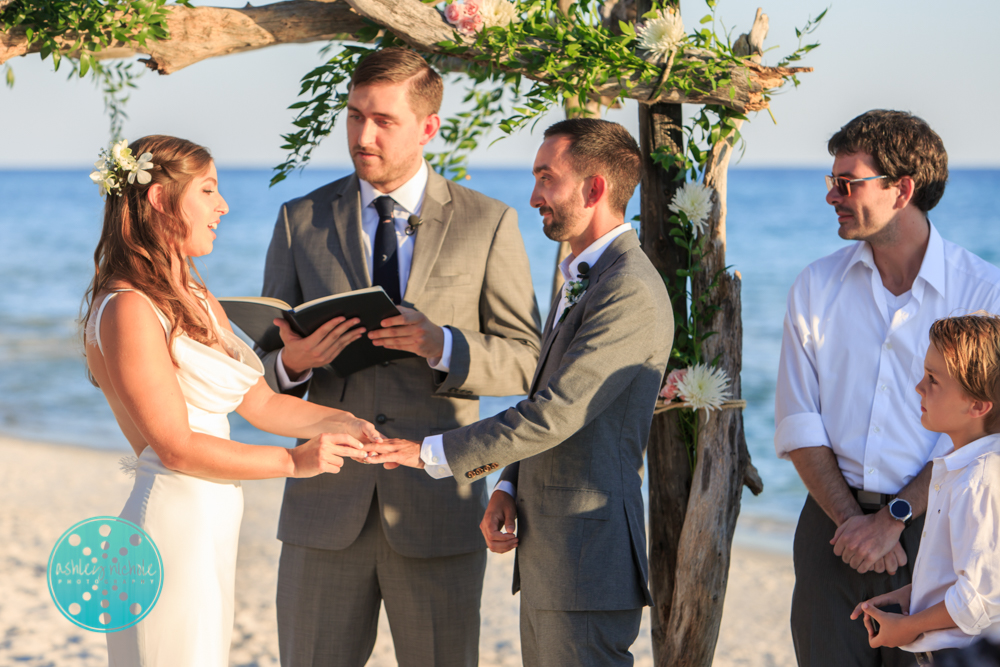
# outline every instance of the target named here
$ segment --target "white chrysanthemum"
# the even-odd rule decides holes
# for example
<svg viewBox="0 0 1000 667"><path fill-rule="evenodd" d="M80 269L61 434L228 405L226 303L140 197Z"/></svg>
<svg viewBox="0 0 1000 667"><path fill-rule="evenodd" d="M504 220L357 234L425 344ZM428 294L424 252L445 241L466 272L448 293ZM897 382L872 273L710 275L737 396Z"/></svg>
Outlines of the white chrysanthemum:
<svg viewBox="0 0 1000 667"><path fill-rule="evenodd" d="M693 233L695 238L704 233L707 221L713 207L711 197L713 192L712 188L693 182L687 182L677 191L669 206L670 210L676 213L684 213L693 226Z"/></svg>
<svg viewBox="0 0 1000 667"><path fill-rule="evenodd" d="M518 20L515 5L507 0L480 0L480 5L479 13L483 19L485 27L507 27L509 24Z"/></svg>
<svg viewBox="0 0 1000 667"><path fill-rule="evenodd" d="M710 367L704 364L698 364L689 368L682 378L676 382L677 392L685 403L696 409L706 409L706 416L710 410L720 408L722 404L729 396L729 378L723 369Z"/></svg>
<svg viewBox="0 0 1000 667"><path fill-rule="evenodd" d="M666 60L685 38L685 33L682 19L678 13L666 9L659 11L656 18L650 19L637 29L637 35L639 39L639 47L647 51L658 60Z"/></svg>

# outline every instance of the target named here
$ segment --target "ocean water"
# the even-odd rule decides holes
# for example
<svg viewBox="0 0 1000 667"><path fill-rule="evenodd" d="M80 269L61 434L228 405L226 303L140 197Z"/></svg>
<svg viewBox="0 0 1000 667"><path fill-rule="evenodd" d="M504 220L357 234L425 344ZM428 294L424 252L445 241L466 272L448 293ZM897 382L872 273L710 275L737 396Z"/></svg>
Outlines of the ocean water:
<svg viewBox="0 0 1000 667"><path fill-rule="evenodd" d="M84 170L0 172L0 345L0 432L29 439L129 451L100 392L87 382L76 323L81 299L93 272L93 252L100 229L102 202ZM790 521L797 515L805 492L791 464L777 459L773 450L773 398L786 296L793 279L809 262L844 245L836 233L836 218L824 199L823 170L735 169L730 172L728 202L728 263L742 274L744 338L743 392L748 404L744 424L751 456L765 483L765 493L757 499L745 494L744 513L762 520ZM260 291L264 257L279 204L348 173L344 170L309 170L268 189L269 170L220 169L220 188L232 211L222 219L214 252L199 263L204 279L217 296L254 295ZM942 203L931 214L942 235L994 263L1000 262L1000 170L955 170ZM544 318L550 302L556 245L542 235L539 215L527 204L533 182L528 169L473 169L467 185L516 207L529 256L536 295ZM233 439L262 444L287 444L287 440L261 433L233 414ZM481 416L493 415L515 402L513 398L487 398L481 402ZM638 195L631 204L628 218L638 211Z"/></svg>

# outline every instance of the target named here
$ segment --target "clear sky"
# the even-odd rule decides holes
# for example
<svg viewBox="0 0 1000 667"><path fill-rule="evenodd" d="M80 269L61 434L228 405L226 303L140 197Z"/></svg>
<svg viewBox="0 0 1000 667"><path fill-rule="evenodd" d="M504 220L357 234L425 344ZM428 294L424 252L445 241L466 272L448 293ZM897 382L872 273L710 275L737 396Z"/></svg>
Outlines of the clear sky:
<svg viewBox="0 0 1000 667"><path fill-rule="evenodd" d="M825 142L847 120L872 107L905 109L924 117L943 137L953 167L1000 167L1000 144L992 116L1000 101L996 70L996 26L1000 25L1000 3L981 0L949 3L926 0L816 0L770 0L764 8L771 20L764 63L772 63L797 46L794 29L829 6L829 14L813 37L822 44L801 63L817 70L799 77L803 85L776 96L771 103L777 126L766 112L753 116L743 130L748 143L740 166L828 166ZM150 133L175 134L209 146L221 167L271 167L283 160L280 134L290 130L293 113L286 108L297 99L299 77L321 62L318 44L281 46L204 61L169 76L145 75L129 103L125 134L129 140ZM89 167L107 138L107 123L100 95L89 80L66 80L66 70L53 73L51 63L33 55L11 61L18 81L13 90L0 86L0 168ZM472 165L530 165L547 120L541 121L534 137L526 132L477 152ZM758 2L719 0L719 16L734 37L750 27ZM341 126L315 154L315 165L336 166L349 164ZM707 11L703 0L683 0L682 13L689 31ZM606 116L637 131L635 105ZM464 91L461 84L450 84L442 114L455 110ZM243 6L245 0L221 0L200 5Z"/></svg>

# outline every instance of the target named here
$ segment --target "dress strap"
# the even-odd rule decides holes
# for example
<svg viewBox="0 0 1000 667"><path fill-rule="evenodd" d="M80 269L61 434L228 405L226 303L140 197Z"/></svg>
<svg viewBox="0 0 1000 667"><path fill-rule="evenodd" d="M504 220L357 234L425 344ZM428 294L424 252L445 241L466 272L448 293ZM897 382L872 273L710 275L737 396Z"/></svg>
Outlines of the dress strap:
<svg viewBox="0 0 1000 667"><path fill-rule="evenodd" d="M152 307L163 327L166 335L169 337L171 330L169 321L147 295L137 290L129 289L121 289L112 291L106 296L99 307L94 319L92 334L97 343L98 347L102 354L104 353L100 336L100 325L104 310L113 297L123 292L134 292L144 298Z"/></svg>

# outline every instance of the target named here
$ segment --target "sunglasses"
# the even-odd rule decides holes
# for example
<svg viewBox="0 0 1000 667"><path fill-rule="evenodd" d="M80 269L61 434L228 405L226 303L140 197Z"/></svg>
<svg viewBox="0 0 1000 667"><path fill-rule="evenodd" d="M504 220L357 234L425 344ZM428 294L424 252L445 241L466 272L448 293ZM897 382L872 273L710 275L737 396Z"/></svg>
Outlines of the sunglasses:
<svg viewBox="0 0 1000 667"><path fill-rule="evenodd" d="M849 179L846 177L837 177L830 175L825 175L825 181L828 192L832 190L836 187L837 191L843 196L847 197L851 196L851 183L863 182L887 178L887 176L883 175L861 178Z"/></svg>

